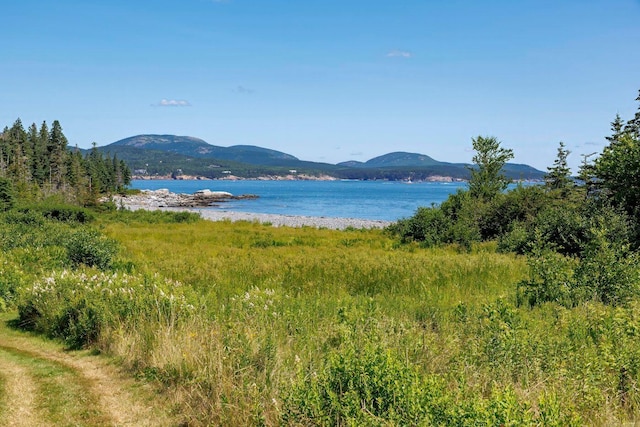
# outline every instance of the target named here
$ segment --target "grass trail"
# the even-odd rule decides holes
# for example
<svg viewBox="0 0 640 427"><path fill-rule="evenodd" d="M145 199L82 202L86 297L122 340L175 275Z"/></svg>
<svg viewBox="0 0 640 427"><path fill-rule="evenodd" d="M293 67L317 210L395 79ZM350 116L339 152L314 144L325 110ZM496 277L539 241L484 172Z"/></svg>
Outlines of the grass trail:
<svg viewBox="0 0 640 427"><path fill-rule="evenodd" d="M2 391L1 397L2 401L2 405L0 409L0 423L4 426L25 426L42 425L44 421L35 407L34 398L36 394L36 388L33 380L29 374L29 370L20 364L9 358L5 352L0 352L0 371L2 374L2 381L0 384Z"/></svg>
<svg viewBox="0 0 640 427"><path fill-rule="evenodd" d="M168 405L162 403L149 387L127 378L106 358L93 355L87 351L65 351L62 346L27 333L16 331L8 326L10 315L4 314L0 316L0 426L134 426L179 425L179 421L169 414Z"/></svg>

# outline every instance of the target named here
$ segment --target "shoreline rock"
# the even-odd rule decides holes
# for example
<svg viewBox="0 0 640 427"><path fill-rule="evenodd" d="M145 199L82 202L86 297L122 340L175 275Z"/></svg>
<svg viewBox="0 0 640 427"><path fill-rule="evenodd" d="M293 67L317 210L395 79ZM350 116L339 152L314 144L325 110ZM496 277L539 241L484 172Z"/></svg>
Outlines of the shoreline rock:
<svg viewBox="0 0 640 427"><path fill-rule="evenodd" d="M283 226L294 227L310 227L343 230L349 228L361 229L384 228L393 223L392 221L374 220L351 218L318 217L274 214L237 212L219 209L206 209L220 205L204 204L215 200L223 202L232 198L254 198L258 196L250 195L234 196L229 193L206 190L202 190L192 195L171 193L167 188L157 190L142 190L139 194L125 196L115 195L110 199L118 206L132 211L141 210L185 211L199 213L203 219L214 221L243 221L258 222L264 224L269 224L275 227ZM204 203L200 205L193 205L200 202Z"/></svg>
<svg viewBox="0 0 640 427"><path fill-rule="evenodd" d="M118 206L122 205L126 206L131 205L154 208L152 207L213 207L230 200L256 199L260 196L249 194L235 196L230 193L221 191L199 190L192 194L178 193L173 193L166 189L159 189L157 190L141 190L140 194L128 195L115 195L111 198Z"/></svg>

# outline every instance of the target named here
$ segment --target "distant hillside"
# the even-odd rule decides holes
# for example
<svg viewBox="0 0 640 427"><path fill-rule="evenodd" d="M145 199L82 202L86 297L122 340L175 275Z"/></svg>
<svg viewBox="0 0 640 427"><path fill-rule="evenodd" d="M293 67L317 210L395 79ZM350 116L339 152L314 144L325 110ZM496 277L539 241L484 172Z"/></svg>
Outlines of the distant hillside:
<svg viewBox="0 0 640 427"><path fill-rule="evenodd" d="M365 162L353 161L343 162L336 165L303 161L294 156L278 151L251 145L239 145L228 147L223 147L212 145L201 139L187 136L163 135L138 135L98 148L103 152L107 152L126 162L132 170L144 171L149 175L183 174L219 178L229 174L250 178L268 175L282 176L292 174L327 175L342 179L383 180L426 180L436 177L450 177L454 179L469 179L469 164L440 162L427 155L416 153L394 152L373 158ZM511 179L541 179L545 173L527 165L517 164L507 164L504 169L505 174Z"/></svg>
<svg viewBox="0 0 640 427"><path fill-rule="evenodd" d="M248 145L238 145L230 147L224 147L212 145L201 139L187 136L163 135L138 135L117 141L104 147L105 150L117 152L116 148L125 146L148 150L164 151L189 156L203 158L211 158L251 164L279 166L286 166L300 160L293 156L274 150Z"/></svg>
<svg viewBox="0 0 640 427"><path fill-rule="evenodd" d="M399 152L394 152L373 158L364 163L359 167L376 168L399 167L424 167L442 164L442 162L437 161L429 156L417 153Z"/></svg>

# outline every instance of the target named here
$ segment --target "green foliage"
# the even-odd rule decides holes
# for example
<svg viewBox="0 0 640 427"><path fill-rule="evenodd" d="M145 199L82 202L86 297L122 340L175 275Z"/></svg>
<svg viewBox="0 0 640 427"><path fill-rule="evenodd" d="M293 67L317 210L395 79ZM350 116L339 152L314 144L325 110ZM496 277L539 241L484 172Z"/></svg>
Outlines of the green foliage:
<svg viewBox="0 0 640 427"><path fill-rule="evenodd" d="M84 265L91 267L95 267L101 270L105 270L110 268L118 249L118 245L116 241L108 238L97 231L90 229L80 228L72 233L66 241L65 245L69 258L75 266Z"/></svg>
<svg viewBox="0 0 640 427"><path fill-rule="evenodd" d="M391 233L399 235L403 242L417 241L421 242L426 246L433 246L444 242L447 233L450 226L450 222L446 217L442 209L435 207L420 207L412 217L400 220L388 227L388 229Z"/></svg>
<svg viewBox="0 0 640 427"><path fill-rule="evenodd" d="M20 209L20 212L27 214L31 213L40 215L44 218L63 222L69 222L82 224L91 222L95 220L95 215L87 209L78 206L53 202L54 203L45 203L33 205L29 207Z"/></svg>
<svg viewBox="0 0 640 427"><path fill-rule="evenodd" d="M539 214L550 202L550 198L543 190L541 186L535 185L523 186L525 185L519 185L509 191L498 195L488 202L482 203L476 202L476 217L483 241L498 238L509 232L518 224L528 223L535 219Z"/></svg>
<svg viewBox="0 0 640 427"><path fill-rule="evenodd" d="M17 293L23 286L27 284L30 277L16 261L9 257L3 254L0 257L0 312L4 311L8 308L14 306Z"/></svg>
<svg viewBox="0 0 640 427"><path fill-rule="evenodd" d="M94 343L107 328L119 326L126 321L130 324L151 318L157 321L175 321L188 315L193 309L182 292L178 283L153 277L134 276L125 274L108 274L91 271L72 272L64 270L45 277L24 290L19 305L19 323L24 327L54 337L63 339L70 348L82 348Z"/></svg>
<svg viewBox="0 0 640 427"><path fill-rule="evenodd" d="M529 278L518 283L518 288L517 299L519 304L526 304L533 306L548 302L554 302L567 307L571 307L576 303L573 293L575 285L574 275L574 271L578 262L575 258L571 258L551 250L544 250L527 259L530 271Z"/></svg>
<svg viewBox="0 0 640 427"><path fill-rule="evenodd" d="M619 206L629 214L635 216L637 221L640 216L639 208L640 204L640 141L629 134L625 133L606 147L601 155L595 162L595 174L599 181L599 187L604 190L604 196L612 200L615 206Z"/></svg>
<svg viewBox="0 0 640 427"><path fill-rule="evenodd" d="M535 218L530 226L531 232L529 240L532 245L536 245L542 247L548 247L564 255L575 256L580 254L585 241L587 240L587 230L588 226L587 219L579 209L572 208L568 206L550 207L541 211L539 215Z"/></svg>
<svg viewBox="0 0 640 427"><path fill-rule="evenodd" d="M559 205L555 204L542 208L536 216L527 220L517 221L509 232L500 236L498 249L504 252L512 251L521 254L530 253L536 249L543 248L551 249L568 256L581 256L591 240L595 237L597 233L602 233L602 237L621 245L628 245L632 243L632 224L626 215L613 208L595 201L587 201L579 206L569 201Z"/></svg>
<svg viewBox="0 0 640 427"><path fill-rule="evenodd" d="M134 211L123 209L119 209L104 217L110 221L125 223L167 224L190 223L194 223L202 220L201 216L198 212L179 211L145 210L141 209Z"/></svg>
<svg viewBox="0 0 640 427"><path fill-rule="evenodd" d="M606 228L593 229L594 236L590 238L580 258L570 258L548 249L534 252L528 260L530 271L529 279L521 281L518 285L518 299L520 303L526 303L532 306L546 302L554 302L567 307L572 307L587 301L598 301L605 304L620 305L640 296L640 266L637 253L631 252L628 245L612 241L606 237Z"/></svg>
<svg viewBox="0 0 640 427"><path fill-rule="evenodd" d="M575 185L571 177L571 172L567 161L570 151L566 149L564 143L560 142L559 144L557 157L552 167L547 168L548 172L545 178L545 183L546 187L552 190L560 190L565 194Z"/></svg>
<svg viewBox="0 0 640 427"><path fill-rule="evenodd" d="M458 426L499 425L542 425L575 426L581 425L580 417L564 409L553 394L542 395L538 403L539 410L536 414L527 403L521 401L511 388L494 386L487 397L468 396L464 385L450 389L439 375L422 375L416 367L408 364L392 351L383 349L378 345L368 343L358 347L350 345L331 354L320 373L309 369L300 371L296 380L285 398L282 420L285 424L308 425L360 425L377 426L400 425L454 425Z"/></svg>
<svg viewBox="0 0 640 427"><path fill-rule="evenodd" d="M371 344L366 344L361 347L350 346L329 356L325 368L319 373L312 372L307 374L301 372L285 402L284 422L323 425L417 425L429 420L429 405L436 406L442 411L445 405L442 385L435 380L430 384L425 382L419 375L417 370L408 365L392 352Z"/></svg>
<svg viewBox="0 0 640 427"><path fill-rule="evenodd" d="M469 181L469 190L472 197L484 200L490 200L505 189L510 181L505 176L502 171L503 167L509 160L513 158L513 150L502 148L499 141L494 137L485 137L479 136L472 139L473 148L476 152L473 158L475 167L470 169L471 173L471 178Z"/></svg>
<svg viewBox="0 0 640 427"><path fill-rule="evenodd" d="M388 228L389 232L399 236L402 242L418 241L424 246L428 247L440 244L457 244L464 248L470 249L473 243L498 238L505 239L501 247L506 248L517 247L524 251L529 236L524 225L533 221L539 213L549 202L549 196L538 186L519 186L509 192L497 195L491 200L474 199L469 191L459 190L440 205L429 208L419 208L414 216L397 222ZM511 236L515 228L524 242L516 243L515 235Z"/></svg>
<svg viewBox="0 0 640 427"><path fill-rule="evenodd" d="M585 249L581 260L575 272L576 288L574 297L576 301L595 299L607 304L618 305L627 302L633 298L640 296L640 260L637 253L630 251L628 245L613 241L606 236L606 228L595 229L593 235Z"/></svg>
<svg viewBox="0 0 640 427"><path fill-rule="evenodd" d="M0 177L0 212L10 210L14 206L15 202L15 198L12 183L8 179Z"/></svg>
<svg viewBox="0 0 640 427"><path fill-rule="evenodd" d="M116 158L96 152L91 153L83 158L78 149L70 150L61 125L56 119L50 128L44 121L39 130L33 123L26 132L21 122L18 118L11 128L7 128L0 136L0 171L13 185L17 190L18 196L40 197L55 194L62 196L64 200L85 205L95 205L100 194L121 190L130 183L131 174L127 166Z"/></svg>

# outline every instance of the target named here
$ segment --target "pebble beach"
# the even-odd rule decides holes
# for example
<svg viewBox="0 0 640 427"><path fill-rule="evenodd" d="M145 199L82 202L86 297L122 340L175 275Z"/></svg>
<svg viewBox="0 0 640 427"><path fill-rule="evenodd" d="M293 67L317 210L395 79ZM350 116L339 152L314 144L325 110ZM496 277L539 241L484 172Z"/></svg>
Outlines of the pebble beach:
<svg viewBox="0 0 640 427"><path fill-rule="evenodd" d="M122 196L113 196L113 201L119 207L134 211L139 209L150 210L183 211L187 211L199 213L203 219L214 221L244 221L257 222L274 226L301 227L310 227L343 230L349 228L361 229L384 228L393 223L389 221L349 218L317 217L239 212L227 210L218 206L204 208L200 207L172 207L173 201L186 196L162 190L151 191L145 190L136 195Z"/></svg>

